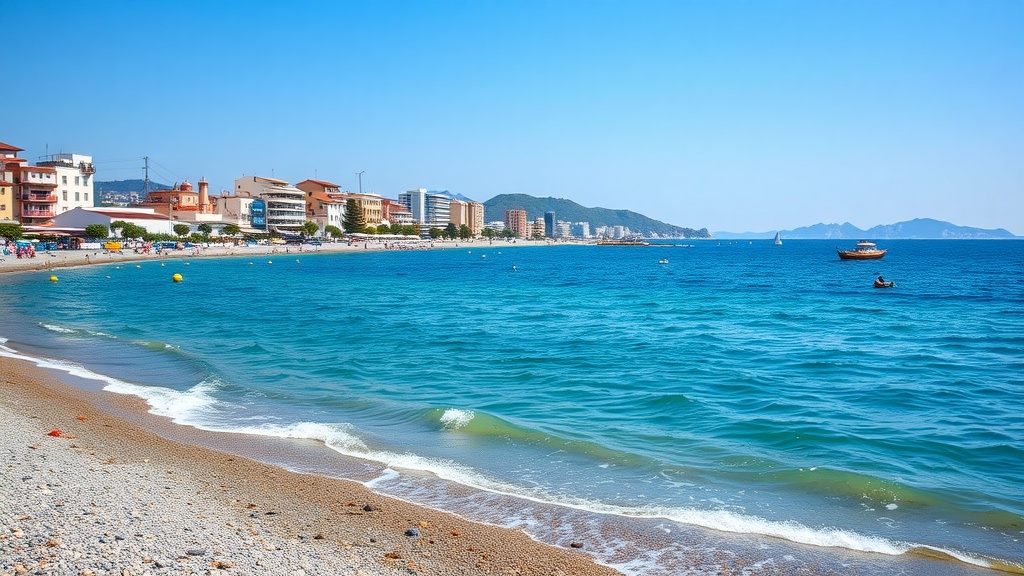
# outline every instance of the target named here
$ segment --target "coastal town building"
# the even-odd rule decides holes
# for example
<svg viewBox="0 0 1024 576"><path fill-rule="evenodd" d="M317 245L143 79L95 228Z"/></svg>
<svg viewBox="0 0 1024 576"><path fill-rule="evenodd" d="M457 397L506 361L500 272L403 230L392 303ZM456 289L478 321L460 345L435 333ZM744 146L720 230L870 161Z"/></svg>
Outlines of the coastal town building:
<svg viewBox="0 0 1024 576"><path fill-rule="evenodd" d="M0 141L0 223L12 223L17 222L15 214L15 194L14 171L18 166L18 153L24 150Z"/></svg>
<svg viewBox="0 0 1024 576"><path fill-rule="evenodd" d="M57 195L55 191L57 187L56 170L51 167L35 167L24 164L18 166L14 171L18 207L17 216L22 225L31 226L40 225L56 215Z"/></svg>
<svg viewBox="0 0 1024 576"><path fill-rule="evenodd" d="M223 224L233 223L238 226L241 232L249 234L256 233L266 234L268 232L267 225L267 204L265 200L245 195L237 195L225 190L221 195L210 197L216 212L221 215Z"/></svg>
<svg viewBox="0 0 1024 576"><path fill-rule="evenodd" d="M146 199L135 206L153 209L157 213L165 215L168 219L188 224L193 231L197 230L199 224L207 222L213 230L218 230L226 223L222 214L218 213L215 205L209 194L209 183L202 177L198 182L199 188L198 192L194 190L192 185L186 180L180 184L175 184L172 189L151 191Z"/></svg>
<svg viewBox="0 0 1024 576"><path fill-rule="evenodd" d="M396 200L382 199L382 219L392 226L399 225L407 225L416 224L416 220L414 219L411 211L403 204Z"/></svg>
<svg viewBox="0 0 1024 576"><path fill-rule="evenodd" d="M165 215L158 213L151 208L95 207L77 207L66 212L55 216L39 226L38 231L50 230L55 232L82 233L87 225L100 224L109 228L114 221L121 221L141 226L148 232L154 234L174 234L173 229L174 222Z"/></svg>
<svg viewBox="0 0 1024 576"><path fill-rule="evenodd" d="M561 221L557 221L555 225L555 232L552 237L559 238L571 238L571 227L569 222Z"/></svg>
<svg viewBox="0 0 1024 576"><path fill-rule="evenodd" d="M531 223L530 227L529 238L542 238L546 236L545 229L545 221L543 217L538 217Z"/></svg>
<svg viewBox="0 0 1024 576"><path fill-rule="evenodd" d="M555 212L553 211L546 211L543 218L545 232L545 236L552 238L556 237L557 230L556 225L557 224Z"/></svg>
<svg viewBox="0 0 1024 576"><path fill-rule="evenodd" d="M306 193L306 211L307 219L316 223L322 232L330 225L342 230L345 213L346 196L340 189L339 185L326 181L308 179L296 184L296 187Z"/></svg>
<svg viewBox="0 0 1024 576"><path fill-rule="evenodd" d="M514 210L506 210L505 215L505 228L509 230L517 236L522 237L529 237L531 231L528 227L526 210L512 209Z"/></svg>
<svg viewBox="0 0 1024 576"><path fill-rule="evenodd" d="M591 238L590 226L590 222L577 222L570 225L570 236L577 238L586 239Z"/></svg>
<svg viewBox="0 0 1024 576"><path fill-rule="evenodd" d="M450 215L451 198L443 194L429 192L425 189L420 188L400 194L398 200L411 212L415 222L419 224L424 235L432 227L444 228L451 222Z"/></svg>
<svg viewBox="0 0 1024 576"><path fill-rule="evenodd" d="M498 233L503 232L506 228L505 222L501 221L492 221L485 224L484 228L489 229L493 231Z"/></svg>
<svg viewBox="0 0 1024 576"><path fill-rule="evenodd" d="M452 199L450 202L450 222L458 226L466 225L469 228L473 236L479 236L483 230L484 224L484 209L482 203Z"/></svg>
<svg viewBox="0 0 1024 576"><path fill-rule="evenodd" d="M55 172L55 179L57 186L54 192L56 196L56 202L53 209L56 214L60 214L77 207L90 207L95 205L94 186L93 177L95 170L92 157L83 155L61 153L45 156L37 162L37 166L53 168Z"/></svg>
<svg viewBox="0 0 1024 576"><path fill-rule="evenodd" d="M305 222L306 210L305 192L291 185L287 181L256 176L247 176L235 180L235 196L259 199L265 201L265 221L266 231L282 234L296 235L300 233Z"/></svg>
<svg viewBox="0 0 1024 576"><path fill-rule="evenodd" d="M382 201L382 197L376 194L366 193L347 193L345 196L346 201L352 199L361 208L363 215L363 220L366 225L379 226L382 222L383 218Z"/></svg>

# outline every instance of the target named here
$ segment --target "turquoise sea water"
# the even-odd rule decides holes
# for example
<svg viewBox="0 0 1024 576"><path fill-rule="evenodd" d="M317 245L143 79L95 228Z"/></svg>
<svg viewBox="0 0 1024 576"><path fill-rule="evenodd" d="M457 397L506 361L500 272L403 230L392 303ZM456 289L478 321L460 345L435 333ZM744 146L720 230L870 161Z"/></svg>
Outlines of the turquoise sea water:
<svg viewBox="0 0 1024 576"><path fill-rule="evenodd" d="M715 574L722 563L741 562L747 572L816 568L864 574L952 574L1024 567L1024 241L880 241L890 251L882 261L840 262L831 241L700 241L645 247L562 246L523 248L475 243L445 250L346 254L298 254L140 263L61 270L56 285L42 272L0 277L0 335L3 355L35 358L96 379L113 391L144 396L156 412L185 425L271 437L318 439L332 448L291 467L352 477L379 491L494 523L522 528L537 539L565 546L579 540L597 559L630 574ZM878 274L897 282L892 290L871 287ZM344 468L348 455L366 459L366 466Z"/></svg>

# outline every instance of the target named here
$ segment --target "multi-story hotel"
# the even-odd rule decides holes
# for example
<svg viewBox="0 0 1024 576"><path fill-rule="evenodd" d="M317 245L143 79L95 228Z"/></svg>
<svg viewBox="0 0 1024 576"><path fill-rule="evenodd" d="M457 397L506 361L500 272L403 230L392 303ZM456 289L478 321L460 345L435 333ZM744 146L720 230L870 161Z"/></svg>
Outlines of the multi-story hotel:
<svg viewBox="0 0 1024 576"><path fill-rule="evenodd" d="M426 189L421 188L400 194L398 200L411 212L415 222L419 224L424 232L431 227L445 228L451 221L450 217L451 199L446 195L428 192Z"/></svg>
<svg viewBox="0 0 1024 576"><path fill-rule="evenodd" d="M306 211L305 192L291 185L286 181L256 176L242 177L235 180L235 196L242 196L261 199L266 203L266 227L268 231L284 234L299 234L305 221Z"/></svg>
<svg viewBox="0 0 1024 576"><path fill-rule="evenodd" d="M482 203L476 202L468 202L452 199L450 202L450 222L459 226L466 225L470 230L473 236L479 236L483 230L484 224L484 208Z"/></svg>
<svg viewBox="0 0 1024 576"><path fill-rule="evenodd" d="M530 237L530 229L528 228L527 215L526 210L506 210L505 215L505 227L517 236L522 237Z"/></svg>

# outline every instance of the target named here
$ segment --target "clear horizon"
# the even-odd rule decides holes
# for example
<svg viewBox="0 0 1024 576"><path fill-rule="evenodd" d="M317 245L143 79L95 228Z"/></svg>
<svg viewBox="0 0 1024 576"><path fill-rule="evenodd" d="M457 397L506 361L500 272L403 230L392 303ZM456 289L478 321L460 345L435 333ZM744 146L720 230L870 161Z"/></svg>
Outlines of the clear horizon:
<svg viewBox="0 0 1024 576"><path fill-rule="evenodd" d="M641 2L311 2L289 7L276 3L201 3L189 0L171 5L101 2L82 10L70 3L7 6L10 90L5 94L0 140L23 149L29 162L47 153L70 152L94 156L98 181L142 178L142 156L151 157L151 178L172 181L207 179L218 193L243 175L271 176L296 182L309 178L333 181L345 189L371 191L390 197L415 187L452 191L482 201L507 192L569 199L583 206L628 209L677 226L741 233L848 222L862 229L923 217L1024 236L1024 3L1014 0L829 3L774 0L762 3Z"/></svg>

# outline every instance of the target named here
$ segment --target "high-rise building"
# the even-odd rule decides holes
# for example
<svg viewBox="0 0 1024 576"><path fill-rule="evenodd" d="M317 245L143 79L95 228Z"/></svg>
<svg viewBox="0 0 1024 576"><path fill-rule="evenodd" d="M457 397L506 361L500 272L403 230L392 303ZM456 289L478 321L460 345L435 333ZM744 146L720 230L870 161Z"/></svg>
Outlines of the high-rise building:
<svg viewBox="0 0 1024 576"><path fill-rule="evenodd" d="M553 239L556 235L556 220L554 211L547 211L544 215L544 222L545 236Z"/></svg>
<svg viewBox="0 0 1024 576"><path fill-rule="evenodd" d="M527 225L527 214L525 210L512 209L514 210L506 210L505 215L505 227L519 237L529 237L530 231Z"/></svg>

